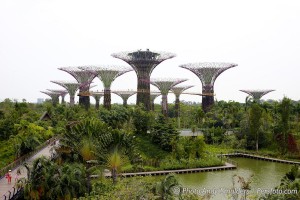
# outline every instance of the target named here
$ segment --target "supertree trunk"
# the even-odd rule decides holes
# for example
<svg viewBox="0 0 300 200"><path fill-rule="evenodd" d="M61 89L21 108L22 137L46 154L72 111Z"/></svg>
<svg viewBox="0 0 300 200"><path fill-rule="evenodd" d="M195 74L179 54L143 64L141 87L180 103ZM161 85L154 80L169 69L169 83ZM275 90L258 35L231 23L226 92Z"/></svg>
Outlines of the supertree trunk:
<svg viewBox="0 0 300 200"><path fill-rule="evenodd" d="M88 96L80 96L79 99L79 104L87 110L90 108L90 97Z"/></svg>
<svg viewBox="0 0 300 200"><path fill-rule="evenodd" d="M104 89L104 107L109 110L111 109L111 90L109 89Z"/></svg>
<svg viewBox="0 0 300 200"><path fill-rule="evenodd" d="M127 107L127 99L124 99L123 102L123 106L126 107Z"/></svg>
<svg viewBox="0 0 300 200"><path fill-rule="evenodd" d="M151 107L150 106L150 74L146 72L142 72L139 76L138 78L137 93L137 99L136 104L138 105L143 104L145 110L149 111Z"/></svg>
<svg viewBox="0 0 300 200"><path fill-rule="evenodd" d="M75 96L71 95L73 96L70 96L70 106L74 106L75 102Z"/></svg>
<svg viewBox="0 0 300 200"><path fill-rule="evenodd" d="M97 98L96 101L95 107L98 111L99 110L99 106L100 102L99 104L100 101L101 100Z"/></svg>
<svg viewBox="0 0 300 200"><path fill-rule="evenodd" d="M151 110L154 111L155 106L154 101L151 103Z"/></svg>
<svg viewBox="0 0 300 200"><path fill-rule="evenodd" d="M202 108L205 113L209 111L214 104L214 99L213 92L214 94L213 87L209 86L205 86L207 87L203 87L202 92L202 94L208 94L208 96L202 96Z"/></svg>
<svg viewBox="0 0 300 200"><path fill-rule="evenodd" d="M61 104L65 104L65 96L62 96Z"/></svg>
<svg viewBox="0 0 300 200"><path fill-rule="evenodd" d="M53 98L52 102L53 106L56 106L59 102L59 97L55 98Z"/></svg>
<svg viewBox="0 0 300 200"><path fill-rule="evenodd" d="M162 114L166 117L168 117L168 108L167 95L162 95Z"/></svg>
<svg viewBox="0 0 300 200"><path fill-rule="evenodd" d="M179 96L176 96L175 105L175 116L177 119L180 115L180 103Z"/></svg>

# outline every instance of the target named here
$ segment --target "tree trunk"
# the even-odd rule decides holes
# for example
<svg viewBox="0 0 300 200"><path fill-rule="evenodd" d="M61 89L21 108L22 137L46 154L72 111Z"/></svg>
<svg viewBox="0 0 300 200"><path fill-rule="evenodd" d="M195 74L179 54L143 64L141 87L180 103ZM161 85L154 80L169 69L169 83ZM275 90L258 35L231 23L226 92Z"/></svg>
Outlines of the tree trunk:
<svg viewBox="0 0 300 200"><path fill-rule="evenodd" d="M95 99L96 101L95 107L98 111L99 109L99 105L100 99L98 98Z"/></svg>
<svg viewBox="0 0 300 200"><path fill-rule="evenodd" d="M150 73L141 70L141 71L138 72L138 77L137 94L137 99L136 104L138 105L143 104L144 108L148 111L150 110Z"/></svg>
<svg viewBox="0 0 300 200"><path fill-rule="evenodd" d="M111 90L109 89L104 89L104 107L109 110L111 109Z"/></svg>
<svg viewBox="0 0 300 200"><path fill-rule="evenodd" d="M214 99L213 92L214 94L213 87L214 86L203 86L202 90L202 94L206 94L211 96L202 96L202 108L205 113L207 113L211 108L214 103Z"/></svg>
<svg viewBox="0 0 300 200"><path fill-rule="evenodd" d="M75 100L75 96L73 95L71 96L70 94L70 106L74 106Z"/></svg>
<svg viewBox="0 0 300 200"><path fill-rule="evenodd" d="M113 183L116 184L117 180L117 171L114 167L112 170L112 175Z"/></svg>
<svg viewBox="0 0 300 200"><path fill-rule="evenodd" d="M175 117L178 117L176 118L180 117L180 112L179 114L180 110L179 112L180 108L180 105L179 96L176 96L175 105Z"/></svg>
<svg viewBox="0 0 300 200"><path fill-rule="evenodd" d="M127 99L123 99L123 106L126 107L127 107Z"/></svg>
<svg viewBox="0 0 300 200"><path fill-rule="evenodd" d="M162 95L162 114L166 117L168 117L168 108L167 95Z"/></svg>
<svg viewBox="0 0 300 200"><path fill-rule="evenodd" d="M62 96L61 104L65 104L65 96Z"/></svg>

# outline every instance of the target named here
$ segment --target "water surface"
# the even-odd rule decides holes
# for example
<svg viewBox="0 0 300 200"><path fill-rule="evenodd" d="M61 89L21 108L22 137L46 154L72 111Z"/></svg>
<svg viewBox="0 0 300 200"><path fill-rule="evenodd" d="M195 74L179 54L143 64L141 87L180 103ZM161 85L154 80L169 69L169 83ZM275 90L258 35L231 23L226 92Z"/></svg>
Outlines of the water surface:
<svg viewBox="0 0 300 200"><path fill-rule="evenodd" d="M261 190L264 189L271 190L269 189L274 188L280 184L280 181L287 172L291 169L292 165L288 164L278 163L267 161L258 160L246 158L231 158L238 163L238 169L234 170L219 171L209 172L205 172L190 174L179 174L178 176L180 182L187 192L190 189L196 189L192 191L197 193L202 194L210 192L215 194L212 199L227 199L229 195L225 193L231 194L233 192L228 192L229 189L233 189L233 176L237 175L244 178L246 181L253 175L252 181L250 185L252 194L261 194ZM235 188L240 188L239 182L235 181ZM243 191L240 190L236 193Z"/></svg>

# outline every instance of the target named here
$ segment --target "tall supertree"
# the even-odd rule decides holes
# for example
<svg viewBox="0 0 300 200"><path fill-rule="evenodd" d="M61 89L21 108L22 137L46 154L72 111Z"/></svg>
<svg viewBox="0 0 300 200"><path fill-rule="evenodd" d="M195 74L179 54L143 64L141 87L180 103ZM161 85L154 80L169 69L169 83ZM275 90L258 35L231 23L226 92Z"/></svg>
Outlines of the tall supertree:
<svg viewBox="0 0 300 200"><path fill-rule="evenodd" d="M40 91L40 92L45 94L51 97L52 103L55 107L59 102L59 98L60 94L55 92L45 91Z"/></svg>
<svg viewBox="0 0 300 200"><path fill-rule="evenodd" d="M253 97L254 100L259 102L262 96L263 96L270 92L274 91L276 90L239 90L241 91L248 94Z"/></svg>
<svg viewBox="0 0 300 200"><path fill-rule="evenodd" d="M60 67L62 68L58 68L58 69L66 72L73 76L77 81L80 85L79 90L79 104L83 106L87 109L89 108L90 104L90 100L89 93L90 85L92 81L96 76L95 74L89 71L87 71L83 70L78 67Z"/></svg>
<svg viewBox="0 0 300 200"><path fill-rule="evenodd" d="M153 112L154 110L154 105L155 107L154 102L157 97L161 95L161 93L159 92L151 92L150 95L150 108Z"/></svg>
<svg viewBox="0 0 300 200"><path fill-rule="evenodd" d="M100 99L103 95L104 97L104 92L93 91L89 92L91 93L91 96L93 96L96 102L95 107L97 109L99 109Z"/></svg>
<svg viewBox="0 0 300 200"><path fill-rule="evenodd" d="M116 53L112 54L113 57L118 58L124 61L130 65L135 71L137 75L137 99L136 104L143 104L146 110L150 110L150 77L152 72L157 65L166 60L175 57L176 55L172 53L162 52L157 52L151 51L148 49L145 51L141 50L129 52L124 52Z"/></svg>
<svg viewBox="0 0 300 200"><path fill-rule="evenodd" d="M180 86L172 87L171 90L175 95L176 98L175 103L175 117L177 117L177 119L180 115L180 96L182 93L184 91L194 86L190 85L186 85L188 86Z"/></svg>
<svg viewBox="0 0 300 200"><path fill-rule="evenodd" d="M203 96L202 97L202 107L204 111L205 112L209 111L211 107L214 103L214 84L216 79L221 73L230 68L237 66L237 64L231 63L224 63L209 62L205 62L201 63L191 63L178 66L189 70L199 77L198 78L202 81L202 92Z"/></svg>
<svg viewBox="0 0 300 200"><path fill-rule="evenodd" d="M60 95L62 98L61 104L65 104L65 97L68 93L68 91L66 90L50 89L46 89L51 92L60 94Z"/></svg>
<svg viewBox="0 0 300 200"><path fill-rule="evenodd" d="M187 80L188 79L184 79L168 78L163 78L157 79L157 78L155 79L151 79L151 84L157 87L160 91L162 95L162 112L165 117L167 117L168 113L168 106L167 97L168 93L171 89L173 87L178 84L183 82Z"/></svg>
<svg viewBox="0 0 300 200"><path fill-rule="evenodd" d="M126 107L127 107L127 101L129 97L137 93L135 92L137 91L133 91L127 90L129 91L115 91L111 92L119 96L123 99L123 106Z"/></svg>
<svg viewBox="0 0 300 200"><path fill-rule="evenodd" d="M70 96L70 106L73 106L75 102L75 95L77 90L79 89L80 85L79 83L71 81L52 81L50 82L55 83L65 88L68 92Z"/></svg>
<svg viewBox="0 0 300 200"><path fill-rule="evenodd" d="M133 71L132 69L121 66L102 66L98 67L94 66L89 66L91 67L79 67L82 69L86 71L88 71L96 75L102 82L104 86L104 107L108 109L112 108L111 107L111 85L114 80L118 77L129 71Z"/></svg>

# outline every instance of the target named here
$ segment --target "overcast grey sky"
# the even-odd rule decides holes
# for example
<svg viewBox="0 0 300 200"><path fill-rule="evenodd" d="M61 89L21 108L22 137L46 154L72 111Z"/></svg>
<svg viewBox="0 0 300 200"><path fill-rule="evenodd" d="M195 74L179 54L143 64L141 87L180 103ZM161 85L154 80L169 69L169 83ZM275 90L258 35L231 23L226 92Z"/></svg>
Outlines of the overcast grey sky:
<svg viewBox="0 0 300 200"><path fill-rule="evenodd" d="M194 74L187 70L177 67L181 64L193 62L229 62L238 63L237 67L229 69L219 76L215 83L215 93L218 100L231 100L243 102L247 95L239 91L239 89L276 89L262 99L281 99L285 96L299 101L300 97L299 87L300 83L299 73L300 61L300 0L253 0L249 1L233 0L187 1L165 0L125 0L96 1L86 0L82 1L70 0L0 0L0 82L1 92L0 99L9 98L26 99L31 102L36 102L36 98L45 98L49 97L38 91L49 89L60 89L60 86L53 84L49 80L74 80L70 75L57 69L58 67L105 64L128 65L124 62L111 57L111 53L130 50L146 49L176 53L177 57L166 61L157 66L150 77L176 77L190 79L185 84L192 84L196 86L188 90L194 92L201 92L201 82ZM112 85L112 90L123 89L136 89L136 76L135 72L129 72L116 80ZM180 99L200 102L202 97L196 96L182 95ZM95 79L96 89L102 90L103 86L99 80ZM113 94L112 102L121 102L120 98ZM169 102L173 102L174 96L169 94ZM129 99L129 103L135 102L135 96Z"/></svg>

